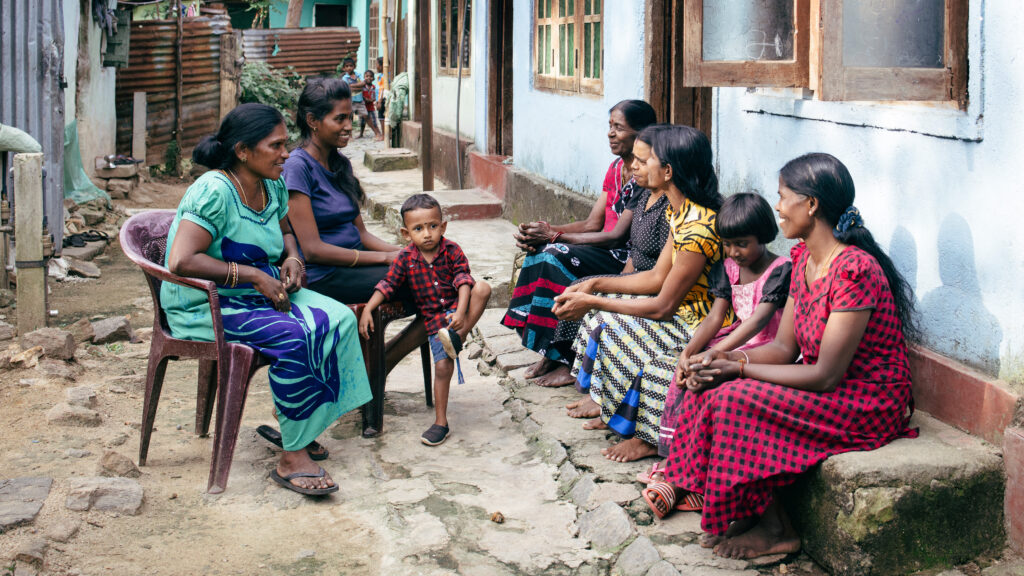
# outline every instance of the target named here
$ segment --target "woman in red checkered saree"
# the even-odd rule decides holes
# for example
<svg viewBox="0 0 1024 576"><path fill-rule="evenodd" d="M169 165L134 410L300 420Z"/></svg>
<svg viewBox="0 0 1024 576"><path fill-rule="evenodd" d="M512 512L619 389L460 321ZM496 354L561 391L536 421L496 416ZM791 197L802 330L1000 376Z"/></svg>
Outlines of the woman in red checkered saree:
<svg viewBox="0 0 1024 576"><path fill-rule="evenodd" d="M778 214L784 236L803 240L793 251L794 266L790 293L778 334L772 343L747 351L708 352L696 358L676 376L685 385L684 404L665 472L665 482L650 485L643 495L659 518L675 508L702 508L703 544L722 556L740 558L799 551L800 540L776 497L777 490L832 454L877 448L897 438L917 435L907 426L913 407L905 334L912 327L913 295L910 287L876 243L853 204L855 189L846 166L828 154L809 154L790 161L780 170Z"/></svg>

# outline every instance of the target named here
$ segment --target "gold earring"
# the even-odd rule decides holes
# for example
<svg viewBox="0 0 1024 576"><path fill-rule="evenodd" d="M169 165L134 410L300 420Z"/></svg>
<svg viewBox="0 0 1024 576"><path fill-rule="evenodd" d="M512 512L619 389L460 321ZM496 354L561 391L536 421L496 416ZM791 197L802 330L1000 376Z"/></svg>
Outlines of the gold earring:
<svg viewBox="0 0 1024 576"><path fill-rule="evenodd" d="M244 163L248 162L247 161L247 157L242 157L241 160Z"/></svg>

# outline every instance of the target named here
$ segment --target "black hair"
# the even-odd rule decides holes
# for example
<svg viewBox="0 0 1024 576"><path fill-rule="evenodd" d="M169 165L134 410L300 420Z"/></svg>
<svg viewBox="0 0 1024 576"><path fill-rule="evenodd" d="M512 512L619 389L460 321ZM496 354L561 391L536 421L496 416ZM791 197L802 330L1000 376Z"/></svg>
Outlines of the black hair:
<svg viewBox="0 0 1024 576"><path fill-rule="evenodd" d="M721 208L724 199L718 190L718 181L712 162L712 150L709 140L700 130L687 126L663 124L654 124L644 129L636 139L649 145L663 166L672 166L672 182L686 198L704 207L717 211Z"/></svg>
<svg viewBox="0 0 1024 576"><path fill-rule="evenodd" d="M716 217L715 222L716 231L721 238L726 239L738 238L745 236L755 236L759 244L768 244L776 238L778 232L778 228L773 210L763 197L755 193L738 193L725 199Z"/></svg>
<svg viewBox="0 0 1024 576"><path fill-rule="evenodd" d="M338 78L312 78L305 86L298 100L296 116L296 124L299 129L301 137L300 146L308 143L312 137L312 130L307 119L307 114L318 120L322 120L331 113L338 102L352 99L351 90L346 82ZM362 206L366 197L364 190L354 174L350 160L332 147L328 154L328 168L334 174L334 184L357 204Z"/></svg>
<svg viewBox="0 0 1024 576"><path fill-rule="evenodd" d="M855 186L848 169L834 156L823 153L810 153L791 160L779 172L784 185L794 192L817 199L820 214L824 221L835 229L840 219L853 204L855 197ZM860 248L876 259L886 276L894 301L897 313L903 326L904 336L911 337L917 333L917 325L914 315L915 301L912 287L899 272L890 258L886 255L865 226L859 224L846 227L843 232L835 231L834 235L840 242Z"/></svg>
<svg viewBox="0 0 1024 576"><path fill-rule="evenodd" d="M343 59L342 64L343 66L347 65L351 63L354 67L355 63L355 61L352 57L347 57Z"/></svg>
<svg viewBox="0 0 1024 576"><path fill-rule="evenodd" d="M623 114L629 127L638 132L651 125L657 123L657 117L654 108L647 101L632 99L627 99L617 103L609 110L609 114L617 110Z"/></svg>
<svg viewBox="0 0 1024 576"><path fill-rule="evenodd" d="M406 212L422 209L436 209L443 214L439 203L432 195L424 193L419 193L411 196L403 202L400 212L404 225Z"/></svg>
<svg viewBox="0 0 1024 576"><path fill-rule="evenodd" d="M260 103L244 103L236 107L225 116L217 133L205 136L193 149L192 158L194 163L214 169L231 169L239 160L235 147L240 143L251 149L255 147L280 125L284 123L284 117L276 108Z"/></svg>

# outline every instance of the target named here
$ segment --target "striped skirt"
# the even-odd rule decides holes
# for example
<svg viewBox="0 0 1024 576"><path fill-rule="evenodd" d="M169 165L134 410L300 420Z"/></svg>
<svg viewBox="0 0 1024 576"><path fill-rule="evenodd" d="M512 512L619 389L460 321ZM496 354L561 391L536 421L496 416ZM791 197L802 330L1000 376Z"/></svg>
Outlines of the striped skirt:
<svg viewBox="0 0 1024 576"><path fill-rule="evenodd" d="M679 353L689 341L694 329L678 315L667 321L653 320L609 312L598 311L587 313L573 346L577 356L572 369L578 391L589 394L601 407L601 419L615 432L624 437L636 437L652 445L657 445L661 417ZM611 298L647 298L651 296L617 295L606 295Z"/></svg>
<svg viewBox="0 0 1024 576"><path fill-rule="evenodd" d="M551 311L556 297L575 281L584 277L606 274L618 274L624 266L620 252L592 246L556 243L546 245L542 250L525 258L506 314L502 320L502 324L517 331L520 335L523 346L539 353L552 360L567 364L571 363L571 340L560 343L555 343L555 336L559 321Z"/></svg>

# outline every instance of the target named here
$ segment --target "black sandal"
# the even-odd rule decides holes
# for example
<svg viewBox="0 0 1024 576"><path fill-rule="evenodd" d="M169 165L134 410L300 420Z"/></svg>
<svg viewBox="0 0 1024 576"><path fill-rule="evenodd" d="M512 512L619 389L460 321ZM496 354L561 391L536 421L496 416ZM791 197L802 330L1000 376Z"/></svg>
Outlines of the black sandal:
<svg viewBox="0 0 1024 576"><path fill-rule="evenodd" d="M279 448L283 448L283 444L281 435L279 431L267 425L260 425L256 430L258 434L268 441ZM306 449L311 459L315 461L321 461L326 460L329 456L329 450L315 441L307 445Z"/></svg>

